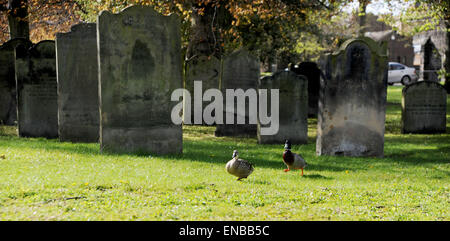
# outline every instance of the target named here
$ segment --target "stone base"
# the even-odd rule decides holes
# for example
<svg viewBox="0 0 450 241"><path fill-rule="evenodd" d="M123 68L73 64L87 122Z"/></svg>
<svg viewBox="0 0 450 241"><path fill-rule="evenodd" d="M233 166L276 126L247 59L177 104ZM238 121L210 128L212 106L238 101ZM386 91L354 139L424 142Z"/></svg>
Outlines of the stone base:
<svg viewBox="0 0 450 241"><path fill-rule="evenodd" d="M59 139L61 142L88 143L95 143L99 141L99 128L98 126L94 126L76 125L65 124L63 128L60 124L59 129Z"/></svg>
<svg viewBox="0 0 450 241"><path fill-rule="evenodd" d="M249 125L251 124L236 125L238 124L228 125L221 124L216 126L215 136L217 137L226 136L234 136L251 137L255 137L257 134L257 125L255 124Z"/></svg>
<svg viewBox="0 0 450 241"><path fill-rule="evenodd" d="M142 128L102 128L100 140L101 146L101 152L124 153L147 154L154 154L158 155L171 154L178 154L182 153L182 130L181 126L168 126L166 127Z"/></svg>
<svg viewBox="0 0 450 241"><path fill-rule="evenodd" d="M280 125L279 130L279 132L275 135L260 135L258 132L258 143L261 144L277 144L284 145L286 140L289 140L292 144L296 145L307 144L307 135L306 130L301 133L297 130L296 130L295 126L284 126Z"/></svg>

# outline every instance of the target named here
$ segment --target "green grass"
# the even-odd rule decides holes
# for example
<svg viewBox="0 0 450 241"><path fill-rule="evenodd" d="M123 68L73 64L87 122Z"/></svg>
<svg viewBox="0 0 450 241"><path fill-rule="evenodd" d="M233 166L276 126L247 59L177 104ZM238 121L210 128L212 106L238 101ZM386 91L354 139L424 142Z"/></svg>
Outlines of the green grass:
<svg viewBox="0 0 450 241"><path fill-rule="evenodd" d="M283 145L258 145L255 138L213 137L214 127L184 127L184 155L166 156L103 155L99 153L99 144L83 144L61 143L55 140L16 137L14 128L0 127L0 211L0 220L450 220L450 146L449 115L447 115L447 134L435 135L400 135L400 114L401 86L389 87L384 158L357 158L322 156L315 156L315 144L316 120L309 120L309 144L293 147L294 151L302 154L309 164L302 178L298 172L283 173L284 165L281 159ZM242 157L256 164L256 170L249 178L239 182L225 171L225 164L231 157L233 149L238 149Z"/></svg>

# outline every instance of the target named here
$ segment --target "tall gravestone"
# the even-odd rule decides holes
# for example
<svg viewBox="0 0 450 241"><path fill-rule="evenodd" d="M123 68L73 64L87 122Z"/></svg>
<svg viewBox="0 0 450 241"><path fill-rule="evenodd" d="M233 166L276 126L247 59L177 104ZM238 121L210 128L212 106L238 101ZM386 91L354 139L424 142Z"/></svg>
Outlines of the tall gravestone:
<svg viewBox="0 0 450 241"><path fill-rule="evenodd" d="M387 59L385 45L380 45L368 38L361 37L356 39L351 39L343 43L338 51L326 56L325 63L322 69L325 73L321 83L321 88L319 100L319 109L316 151L318 155L370 156L383 157L384 141L387 80Z"/></svg>
<svg viewBox="0 0 450 241"><path fill-rule="evenodd" d="M440 83L429 81L423 81L419 82L416 82L403 88L402 95L402 133L422 133L426 134L441 133L446 133L446 123L447 93L444 87Z"/></svg>
<svg viewBox="0 0 450 241"><path fill-rule="evenodd" d="M260 75L260 65L258 59L250 54L246 49L240 49L235 51L228 56L224 58L222 65L221 81L220 88L224 96L224 112L223 116L224 120L223 124L217 124L215 135L218 136L256 136L257 132L257 123L249 124L249 112L254 110L249 110L248 98L246 98L246 104L240 108L245 109L245 116L240 116L245 119L245 124L238 124L237 120L240 113L236 111L238 107L236 105L237 101L235 100L235 105L232 112L226 109L226 98L225 94L227 89L233 89L231 90L241 89L244 91L251 89L256 91ZM234 124L226 124L226 115L234 116Z"/></svg>
<svg viewBox="0 0 450 241"><path fill-rule="evenodd" d="M305 76L308 80L308 105L309 107L308 112L308 116L317 117L320 86L320 79L321 71L318 67L316 63L312 62L303 62L290 68L296 74Z"/></svg>
<svg viewBox="0 0 450 241"><path fill-rule="evenodd" d="M294 144L306 144L308 136L307 137L308 124L307 120L308 112L308 81L305 76L298 75L291 71L282 71L276 73L272 76L265 77L260 80L259 89L266 89L269 91L273 89L279 89L279 129L277 134L273 135L261 135L261 127L265 127L258 120L258 142L261 144L284 144L286 140L290 140ZM269 97L267 106L270 107L272 101ZM270 116L273 114L268 111Z"/></svg>
<svg viewBox="0 0 450 241"><path fill-rule="evenodd" d="M57 107L57 90L56 69L55 46L54 41L45 40L38 43L29 49L24 48L20 46L16 48L16 60L15 67L17 82L18 120L18 126L19 136L24 137L37 137L58 138Z"/></svg>
<svg viewBox="0 0 450 241"><path fill-rule="evenodd" d="M31 41L21 38L17 38L8 41L3 44L0 48L0 125L14 125L17 120L17 106L15 70L15 56L14 49L19 45L24 45L26 49L31 46Z"/></svg>
<svg viewBox="0 0 450 241"><path fill-rule="evenodd" d="M432 81L439 82L439 76L437 72L442 68L441 57L438 50L430 38L425 44L423 48L424 48L424 60L423 58L424 64L423 79L426 81Z"/></svg>
<svg viewBox="0 0 450 241"><path fill-rule="evenodd" d="M56 37L57 66L58 94L58 123L59 137L60 141L83 142L97 142L99 138L99 113L98 80L97 43L96 23L83 23L72 26L71 31L67 33L58 33Z"/></svg>
<svg viewBox="0 0 450 241"><path fill-rule="evenodd" d="M186 62L185 67L185 73L184 88L190 92L191 98L190 113L184 111L183 116L183 124L205 124L200 119L203 108L208 105L207 101L199 103L200 108L198 108L197 122L194 115L195 111L194 100L194 81L202 81L202 93L209 89L219 89L220 64L220 60L213 56L198 56L193 58ZM186 110L186 102L184 102L184 110Z"/></svg>
<svg viewBox="0 0 450 241"><path fill-rule="evenodd" d="M98 16L98 40L100 81L100 142L102 151L113 152L168 154L169 153L182 153L182 126L172 124L171 112L176 103L171 101L171 95L174 90L182 87L181 41L179 20L175 15L165 16L158 13L150 7L138 6L131 6L116 14L104 11Z"/></svg>

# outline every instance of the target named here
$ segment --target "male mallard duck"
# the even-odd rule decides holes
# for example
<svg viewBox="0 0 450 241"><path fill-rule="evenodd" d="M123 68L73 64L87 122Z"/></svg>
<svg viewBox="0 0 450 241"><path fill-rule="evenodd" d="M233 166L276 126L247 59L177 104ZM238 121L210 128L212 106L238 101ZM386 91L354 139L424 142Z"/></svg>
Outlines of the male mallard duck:
<svg viewBox="0 0 450 241"><path fill-rule="evenodd" d="M245 160L241 159L238 158L238 151L234 149L233 154L233 155L231 160L227 162L226 167L227 172L239 178L236 180L242 180L240 179L246 178L252 173L254 169L253 164L252 164Z"/></svg>
<svg viewBox="0 0 450 241"><path fill-rule="evenodd" d="M288 168L283 170L286 172L290 171L291 169L296 170L296 169L300 169L302 170L302 174L301 174L303 177L303 169L307 166L307 162L303 159L301 155L294 153L291 152L291 144L289 140L286 140L285 145L285 150L283 154L283 161L287 166Z"/></svg>

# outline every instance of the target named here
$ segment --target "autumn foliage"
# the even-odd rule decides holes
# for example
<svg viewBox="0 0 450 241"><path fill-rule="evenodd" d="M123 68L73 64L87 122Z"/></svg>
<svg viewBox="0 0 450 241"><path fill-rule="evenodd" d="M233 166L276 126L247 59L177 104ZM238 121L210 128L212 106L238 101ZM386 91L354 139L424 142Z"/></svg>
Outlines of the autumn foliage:
<svg viewBox="0 0 450 241"><path fill-rule="evenodd" d="M28 6L28 17L30 33L30 38L32 42L36 42L48 39L54 39L57 32L65 32L69 30L71 25L81 22L79 11L80 11L79 5L76 1L64 0L27 0ZM8 28L8 23L7 16L12 10L7 8L8 4L8 0L0 0L0 10L4 10L0 14L0 44L6 41L10 38Z"/></svg>

